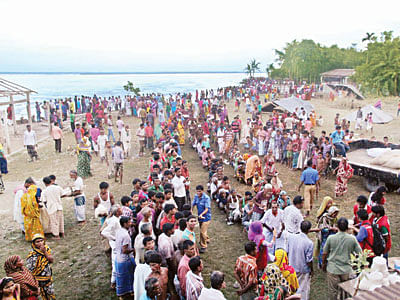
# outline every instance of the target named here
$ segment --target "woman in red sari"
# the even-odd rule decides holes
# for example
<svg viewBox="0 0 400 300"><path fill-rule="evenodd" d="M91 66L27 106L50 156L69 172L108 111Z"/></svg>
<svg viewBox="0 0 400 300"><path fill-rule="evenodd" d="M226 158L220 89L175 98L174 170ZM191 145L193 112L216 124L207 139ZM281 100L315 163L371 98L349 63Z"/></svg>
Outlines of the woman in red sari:
<svg viewBox="0 0 400 300"><path fill-rule="evenodd" d="M336 170L336 176L337 178L335 188L335 197L340 197L344 195L347 191L347 185L348 181L353 175L353 169L347 161L347 158L343 157L339 165Z"/></svg>

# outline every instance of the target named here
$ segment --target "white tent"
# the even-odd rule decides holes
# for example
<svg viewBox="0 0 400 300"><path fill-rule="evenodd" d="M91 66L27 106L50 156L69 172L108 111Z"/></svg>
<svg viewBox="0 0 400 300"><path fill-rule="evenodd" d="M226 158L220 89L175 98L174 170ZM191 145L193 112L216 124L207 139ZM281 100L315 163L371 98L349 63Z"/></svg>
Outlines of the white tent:
<svg viewBox="0 0 400 300"><path fill-rule="evenodd" d="M361 108L363 115L363 119L370 113L372 112L372 119L373 123L387 123L393 120L393 118L390 114L385 112L382 110L378 109L371 105L368 105ZM355 121L356 119L357 114L357 110L347 115L345 118L346 119L350 121Z"/></svg>
<svg viewBox="0 0 400 300"><path fill-rule="evenodd" d="M293 96L292 97L286 98L279 100L274 101L274 105L275 104L283 108L291 113L295 112L296 108L300 109L301 108L303 107L307 113L307 114L314 110L314 106L309 102L311 101L305 101Z"/></svg>

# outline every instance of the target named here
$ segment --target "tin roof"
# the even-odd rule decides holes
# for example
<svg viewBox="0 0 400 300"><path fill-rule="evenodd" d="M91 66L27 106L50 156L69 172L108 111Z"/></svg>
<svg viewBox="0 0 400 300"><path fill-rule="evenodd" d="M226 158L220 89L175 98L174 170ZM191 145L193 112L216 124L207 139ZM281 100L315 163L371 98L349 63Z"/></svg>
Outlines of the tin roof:
<svg viewBox="0 0 400 300"><path fill-rule="evenodd" d="M356 73L354 69L336 69L322 73L321 74L322 76L327 77L349 77Z"/></svg>
<svg viewBox="0 0 400 300"><path fill-rule="evenodd" d="M359 294L352 298L354 300L377 300L400 299L400 283L395 283L397 284L391 284L388 286L377 288L373 291L363 291L359 293Z"/></svg>

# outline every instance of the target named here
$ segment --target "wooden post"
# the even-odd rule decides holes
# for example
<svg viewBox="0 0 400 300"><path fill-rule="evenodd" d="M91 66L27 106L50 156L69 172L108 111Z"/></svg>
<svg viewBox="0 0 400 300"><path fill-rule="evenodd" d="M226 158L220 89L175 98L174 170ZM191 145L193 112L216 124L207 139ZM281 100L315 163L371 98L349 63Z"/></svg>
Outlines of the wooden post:
<svg viewBox="0 0 400 300"><path fill-rule="evenodd" d="M26 95L27 110L28 120L28 124L32 126L32 117L31 113L30 98L30 92L27 92Z"/></svg>
<svg viewBox="0 0 400 300"><path fill-rule="evenodd" d="M12 110L12 121L14 129L14 135L17 135L17 126L15 116L15 108L13 99L13 95L10 95L10 102Z"/></svg>
<svg viewBox="0 0 400 300"><path fill-rule="evenodd" d="M9 133L7 121L5 121L4 128L4 132L6 143L7 150L7 154L10 154L11 152L10 138ZM5 118L2 119L7 120L6 116Z"/></svg>

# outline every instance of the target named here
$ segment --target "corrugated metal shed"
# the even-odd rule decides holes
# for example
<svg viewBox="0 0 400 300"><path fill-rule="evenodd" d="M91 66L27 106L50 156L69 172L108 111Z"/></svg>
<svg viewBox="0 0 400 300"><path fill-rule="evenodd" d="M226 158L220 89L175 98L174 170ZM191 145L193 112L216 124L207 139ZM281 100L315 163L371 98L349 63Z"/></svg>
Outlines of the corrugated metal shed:
<svg viewBox="0 0 400 300"><path fill-rule="evenodd" d="M386 287L378 288L373 291L360 291L359 294L352 298L350 299L357 300L399 300L400 298L400 283L395 283L397 284L392 284Z"/></svg>

